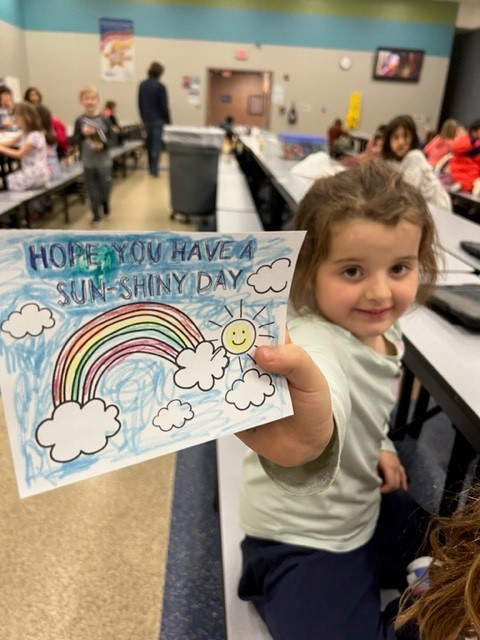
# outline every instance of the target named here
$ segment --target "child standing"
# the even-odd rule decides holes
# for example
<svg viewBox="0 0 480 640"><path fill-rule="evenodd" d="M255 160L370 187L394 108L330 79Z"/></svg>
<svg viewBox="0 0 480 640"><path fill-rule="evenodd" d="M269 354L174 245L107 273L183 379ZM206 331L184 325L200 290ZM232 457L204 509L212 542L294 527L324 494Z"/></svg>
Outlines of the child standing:
<svg viewBox="0 0 480 640"><path fill-rule="evenodd" d="M21 191L42 188L48 183L49 176L45 135L39 115L35 107L28 102L20 102L13 108L13 115L21 132L2 144L0 144L0 152L9 157L21 160L21 169L10 174L6 177L8 189L14 191Z"/></svg>
<svg viewBox="0 0 480 640"><path fill-rule="evenodd" d="M81 90L79 95L80 101L84 108L84 114L78 117L76 121L73 136L75 143L79 144L81 149L81 155L84 167L86 188L89 196L93 215L92 223L101 222L100 209L102 206L104 215L110 215L110 196L112 181L112 163L109 151L113 137L110 123L99 111L99 95L96 88L89 86Z"/></svg>
<svg viewBox="0 0 480 640"><path fill-rule="evenodd" d="M480 118L471 124L468 132L458 137L453 144L453 155L450 167L451 174L454 181L459 184L460 188L471 193L476 196L480 195Z"/></svg>
<svg viewBox="0 0 480 640"><path fill-rule="evenodd" d="M444 189L424 155L418 148L418 137L414 120L409 116L398 116L389 123L385 132L382 151L382 156L401 172L405 180L417 188L428 203L449 211L453 208L448 194Z"/></svg>
<svg viewBox="0 0 480 640"><path fill-rule="evenodd" d="M384 586L405 586L405 567L414 556L422 537L414 538L418 523L411 516L412 502L407 493L407 476L388 434L388 418L395 401L403 348L397 320L411 305L425 301L437 277L434 222L423 197L396 172L382 163L370 162L315 183L299 206L293 228L308 230L294 276L291 299L294 310L287 322L293 344L256 349L256 361L268 371L287 374L295 415L237 434L253 450L245 458L241 499L241 525L247 535L242 544L243 571L239 586L239 597L253 602L276 640L395 640L392 625L380 615L380 577Z"/></svg>

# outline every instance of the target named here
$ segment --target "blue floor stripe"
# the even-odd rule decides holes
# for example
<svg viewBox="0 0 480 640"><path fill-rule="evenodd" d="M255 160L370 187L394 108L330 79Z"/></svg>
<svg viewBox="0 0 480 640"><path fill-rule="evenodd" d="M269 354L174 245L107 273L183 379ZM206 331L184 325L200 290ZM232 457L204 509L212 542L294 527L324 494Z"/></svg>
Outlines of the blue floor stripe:
<svg viewBox="0 0 480 640"><path fill-rule="evenodd" d="M177 455L175 483L162 620L160 640L225 640L225 627L219 518L214 506L217 482L216 450L214 441L180 451Z"/></svg>

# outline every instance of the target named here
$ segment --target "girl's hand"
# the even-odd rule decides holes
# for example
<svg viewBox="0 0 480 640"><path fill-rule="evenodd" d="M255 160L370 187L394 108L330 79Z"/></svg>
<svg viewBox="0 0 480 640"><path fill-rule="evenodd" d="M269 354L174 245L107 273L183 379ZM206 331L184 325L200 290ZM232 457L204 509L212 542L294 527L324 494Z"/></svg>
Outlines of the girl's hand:
<svg viewBox="0 0 480 640"><path fill-rule="evenodd" d="M383 479L383 483L381 487L381 493L389 493L398 489L408 490L408 481L406 472L397 454L393 452L385 451L381 451L379 456L378 469L379 474Z"/></svg>
<svg viewBox="0 0 480 640"><path fill-rule="evenodd" d="M330 394L326 379L310 357L303 349L290 343L285 345L273 347L261 347L256 350L255 359L262 368L269 372L283 374L287 378L293 405L294 415L236 434L246 445L261 455L280 465L289 467L298 466L314 460L320 456L332 438L334 426Z"/></svg>

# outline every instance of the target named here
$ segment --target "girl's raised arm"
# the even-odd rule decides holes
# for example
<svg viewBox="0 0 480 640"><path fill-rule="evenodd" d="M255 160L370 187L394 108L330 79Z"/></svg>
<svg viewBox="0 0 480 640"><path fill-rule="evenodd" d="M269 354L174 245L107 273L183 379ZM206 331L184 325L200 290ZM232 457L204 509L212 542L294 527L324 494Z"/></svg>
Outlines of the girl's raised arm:
<svg viewBox="0 0 480 640"><path fill-rule="evenodd" d="M28 153L34 148L30 143L26 142L18 149L13 149L0 143L0 152L12 158L19 159L23 157Z"/></svg>
<svg viewBox="0 0 480 640"><path fill-rule="evenodd" d="M0 145L2 147L11 147L18 143L20 139L22 134L18 134L8 139L3 141Z"/></svg>

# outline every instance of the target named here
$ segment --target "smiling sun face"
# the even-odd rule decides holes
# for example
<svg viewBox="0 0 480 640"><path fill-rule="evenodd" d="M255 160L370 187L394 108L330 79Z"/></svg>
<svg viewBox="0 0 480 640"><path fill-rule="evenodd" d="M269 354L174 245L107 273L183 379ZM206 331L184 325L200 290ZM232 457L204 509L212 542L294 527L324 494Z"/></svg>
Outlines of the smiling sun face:
<svg viewBox="0 0 480 640"><path fill-rule="evenodd" d="M254 344L256 337L256 329L254 325L251 321L244 319L235 319L224 327L221 337L222 344L229 353L237 355L246 353Z"/></svg>

